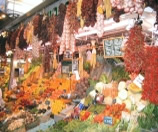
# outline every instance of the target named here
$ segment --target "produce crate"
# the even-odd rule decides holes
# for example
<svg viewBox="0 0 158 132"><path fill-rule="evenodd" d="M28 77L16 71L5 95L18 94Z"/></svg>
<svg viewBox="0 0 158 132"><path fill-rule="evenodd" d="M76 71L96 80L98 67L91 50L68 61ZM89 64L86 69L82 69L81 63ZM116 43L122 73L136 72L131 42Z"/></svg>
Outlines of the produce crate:
<svg viewBox="0 0 158 132"><path fill-rule="evenodd" d="M40 121L38 117L34 122L29 124L25 125L27 131L28 130L34 128L40 124Z"/></svg>
<svg viewBox="0 0 158 132"><path fill-rule="evenodd" d="M52 114L51 110L47 111L46 113L40 117L40 123L44 123L48 121L50 118L51 112Z"/></svg>
<svg viewBox="0 0 158 132"><path fill-rule="evenodd" d="M26 132L25 126L21 126L23 127L17 128L18 129L11 131L7 131L10 132Z"/></svg>

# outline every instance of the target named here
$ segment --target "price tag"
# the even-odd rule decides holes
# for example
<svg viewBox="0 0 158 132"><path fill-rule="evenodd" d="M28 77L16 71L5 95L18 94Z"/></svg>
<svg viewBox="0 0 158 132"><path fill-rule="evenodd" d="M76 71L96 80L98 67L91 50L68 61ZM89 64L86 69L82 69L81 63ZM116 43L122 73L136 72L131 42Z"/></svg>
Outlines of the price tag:
<svg viewBox="0 0 158 132"><path fill-rule="evenodd" d="M133 82L134 84L140 88L142 88L142 85L144 78L140 73L135 79Z"/></svg>
<svg viewBox="0 0 158 132"><path fill-rule="evenodd" d="M114 124L113 123L113 121L112 117L104 117L104 123L110 125Z"/></svg>

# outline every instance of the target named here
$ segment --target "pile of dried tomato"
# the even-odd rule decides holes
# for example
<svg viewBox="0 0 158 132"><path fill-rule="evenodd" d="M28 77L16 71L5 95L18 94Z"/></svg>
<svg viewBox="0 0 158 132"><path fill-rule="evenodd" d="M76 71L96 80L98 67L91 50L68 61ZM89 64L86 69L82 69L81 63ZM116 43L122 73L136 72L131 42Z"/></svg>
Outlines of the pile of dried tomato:
<svg viewBox="0 0 158 132"><path fill-rule="evenodd" d="M124 57L125 66L127 71L133 73L139 73L142 69L143 64L144 60L144 47L145 43L144 42L144 35L142 33L142 27L138 25L135 25L130 31L130 33L128 41L127 40L126 45Z"/></svg>
<svg viewBox="0 0 158 132"><path fill-rule="evenodd" d="M145 79L143 83L144 84L143 86L142 99L150 101L151 103L158 104L158 79L157 81L158 77L158 47L153 46L150 46L146 47L146 54L145 56L146 58L144 62L145 70Z"/></svg>

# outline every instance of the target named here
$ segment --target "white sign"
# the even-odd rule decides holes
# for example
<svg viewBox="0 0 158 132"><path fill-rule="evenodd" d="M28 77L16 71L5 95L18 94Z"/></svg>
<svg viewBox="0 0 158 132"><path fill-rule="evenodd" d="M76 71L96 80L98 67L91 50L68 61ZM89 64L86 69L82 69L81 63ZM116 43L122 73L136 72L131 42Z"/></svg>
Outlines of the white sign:
<svg viewBox="0 0 158 132"><path fill-rule="evenodd" d="M142 85L144 78L140 73L134 80L133 83L140 88L142 88Z"/></svg>

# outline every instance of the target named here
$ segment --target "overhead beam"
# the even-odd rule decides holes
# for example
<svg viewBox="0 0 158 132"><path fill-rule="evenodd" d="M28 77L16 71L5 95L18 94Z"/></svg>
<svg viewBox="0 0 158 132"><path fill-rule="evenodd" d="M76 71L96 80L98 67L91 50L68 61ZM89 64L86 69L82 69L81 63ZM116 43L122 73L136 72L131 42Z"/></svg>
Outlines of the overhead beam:
<svg viewBox="0 0 158 132"><path fill-rule="evenodd" d="M12 22L7 25L2 26L5 27L0 31L7 30L8 30L12 28L17 25L18 25L22 22L23 22L30 17L37 13L38 13L50 5L60 0L46 0L40 4L25 14L20 17L16 19Z"/></svg>

